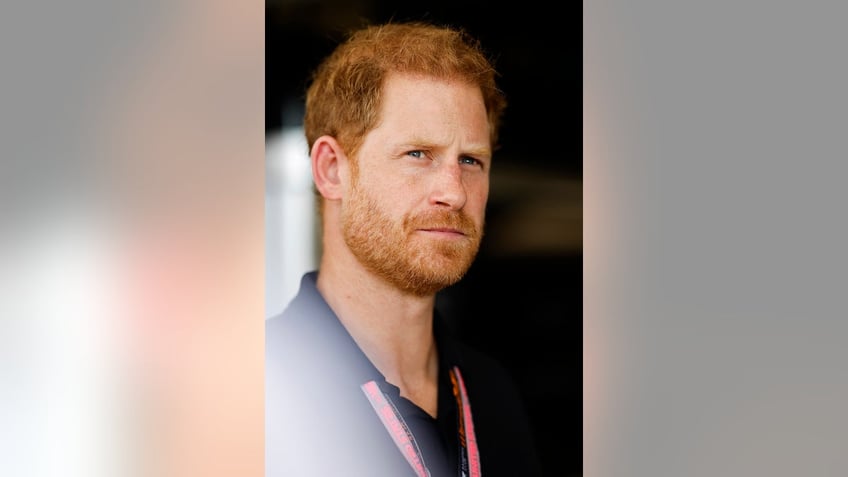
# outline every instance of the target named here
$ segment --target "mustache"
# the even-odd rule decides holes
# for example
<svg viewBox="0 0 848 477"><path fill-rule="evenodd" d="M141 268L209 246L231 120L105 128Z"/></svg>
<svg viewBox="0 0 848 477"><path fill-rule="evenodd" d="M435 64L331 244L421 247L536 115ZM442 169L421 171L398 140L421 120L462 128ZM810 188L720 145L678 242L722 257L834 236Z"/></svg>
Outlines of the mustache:
<svg viewBox="0 0 848 477"><path fill-rule="evenodd" d="M452 229L457 230L467 236L474 237L479 236L479 231L473 220L461 211L432 210L415 215L406 217L403 225L406 230L431 229Z"/></svg>

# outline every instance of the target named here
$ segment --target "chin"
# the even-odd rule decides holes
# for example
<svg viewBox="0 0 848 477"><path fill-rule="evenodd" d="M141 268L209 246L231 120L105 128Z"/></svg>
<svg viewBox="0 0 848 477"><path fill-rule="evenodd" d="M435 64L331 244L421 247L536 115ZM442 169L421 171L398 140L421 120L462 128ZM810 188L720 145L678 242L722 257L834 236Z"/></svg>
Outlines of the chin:
<svg viewBox="0 0 848 477"><path fill-rule="evenodd" d="M412 293L419 296L431 295L460 281L467 271L468 267L456 267L455 262L453 267L427 267L417 269L405 278L403 288Z"/></svg>

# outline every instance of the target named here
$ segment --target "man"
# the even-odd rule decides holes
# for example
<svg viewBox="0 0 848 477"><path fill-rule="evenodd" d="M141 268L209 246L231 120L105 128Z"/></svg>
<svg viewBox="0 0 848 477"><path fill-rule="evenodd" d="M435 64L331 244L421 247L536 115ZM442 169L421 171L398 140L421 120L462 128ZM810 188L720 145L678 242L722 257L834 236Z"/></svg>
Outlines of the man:
<svg viewBox="0 0 848 477"><path fill-rule="evenodd" d="M506 103L495 82L496 73L477 42L461 31L422 23L398 23L370 27L354 33L318 67L307 92L304 126L311 157L313 177L321 202L323 252L319 270L304 275L299 292L282 314L268 320L266 327L266 474L272 476L533 476L541 473L519 393L501 365L455 340L434 305L437 292L461 279L476 257L482 236L493 152L497 144L499 123Z"/></svg>

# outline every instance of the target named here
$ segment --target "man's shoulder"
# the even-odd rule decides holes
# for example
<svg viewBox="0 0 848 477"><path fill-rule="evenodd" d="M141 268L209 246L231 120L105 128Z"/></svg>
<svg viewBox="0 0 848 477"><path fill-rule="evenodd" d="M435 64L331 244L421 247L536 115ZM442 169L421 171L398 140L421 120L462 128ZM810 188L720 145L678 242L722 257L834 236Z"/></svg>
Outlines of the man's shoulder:
<svg viewBox="0 0 848 477"><path fill-rule="evenodd" d="M299 329L303 328L307 313L300 311L304 306L292 302L283 310L265 320L265 332L266 342L270 340L280 340L292 335L292 333L297 333Z"/></svg>
<svg viewBox="0 0 848 477"><path fill-rule="evenodd" d="M512 387L516 386L515 380L513 375L503 362L487 352L462 342L456 342L455 347L458 353L460 366L463 373L469 376L467 379L478 382L481 387L492 388L496 388L500 386L507 386Z"/></svg>
<svg viewBox="0 0 848 477"><path fill-rule="evenodd" d="M541 468L528 412L519 379L515 372L492 354L464 344L459 344L462 377L467 387L474 419L474 423L483 462L498 469L499 475L541 475Z"/></svg>
<svg viewBox="0 0 848 477"><path fill-rule="evenodd" d="M507 367L502 360L490 353L463 343L457 343L455 348L458 352L458 364L462 377L466 384L472 401L476 403L475 407L487 408L484 412L493 416L509 416L513 418L524 419L526 410L519 378L514 369Z"/></svg>
<svg viewBox="0 0 848 477"><path fill-rule="evenodd" d="M270 352L284 352L300 349L302 344L310 342L314 345L321 335L331 334L330 328L334 317L328 315L323 303L296 299L282 311L275 315L265 319L265 337L266 349Z"/></svg>
<svg viewBox="0 0 848 477"><path fill-rule="evenodd" d="M289 304L285 309L265 319L265 328L266 336L276 336L280 330L281 331L295 327L298 322L304 314L299 312Z"/></svg>
<svg viewBox="0 0 848 477"><path fill-rule="evenodd" d="M279 331L289 330L293 331L300 326L304 326L308 317L327 312L327 306L317 289L316 284L317 272L312 271L303 275L300 286L296 294L286 305L283 310L265 319L266 336L277 336Z"/></svg>

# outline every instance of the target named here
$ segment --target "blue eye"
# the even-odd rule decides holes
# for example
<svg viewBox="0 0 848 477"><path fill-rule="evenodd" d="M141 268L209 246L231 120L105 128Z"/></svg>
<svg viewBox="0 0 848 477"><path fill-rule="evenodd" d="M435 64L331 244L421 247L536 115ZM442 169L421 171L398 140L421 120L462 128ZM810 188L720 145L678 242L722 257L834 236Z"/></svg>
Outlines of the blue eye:
<svg viewBox="0 0 848 477"><path fill-rule="evenodd" d="M461 164L478 165L482 166L482 162L472 157L466 156L462 156L459 160Z"/></svg>
<svg viewBox="0 0 848 477"><path fill-rule="evenodd" d="M407 153L408 155L416 158L420 158L423 157L423 152L419 150L413 150L415 151L410 151Z"/></svg>

